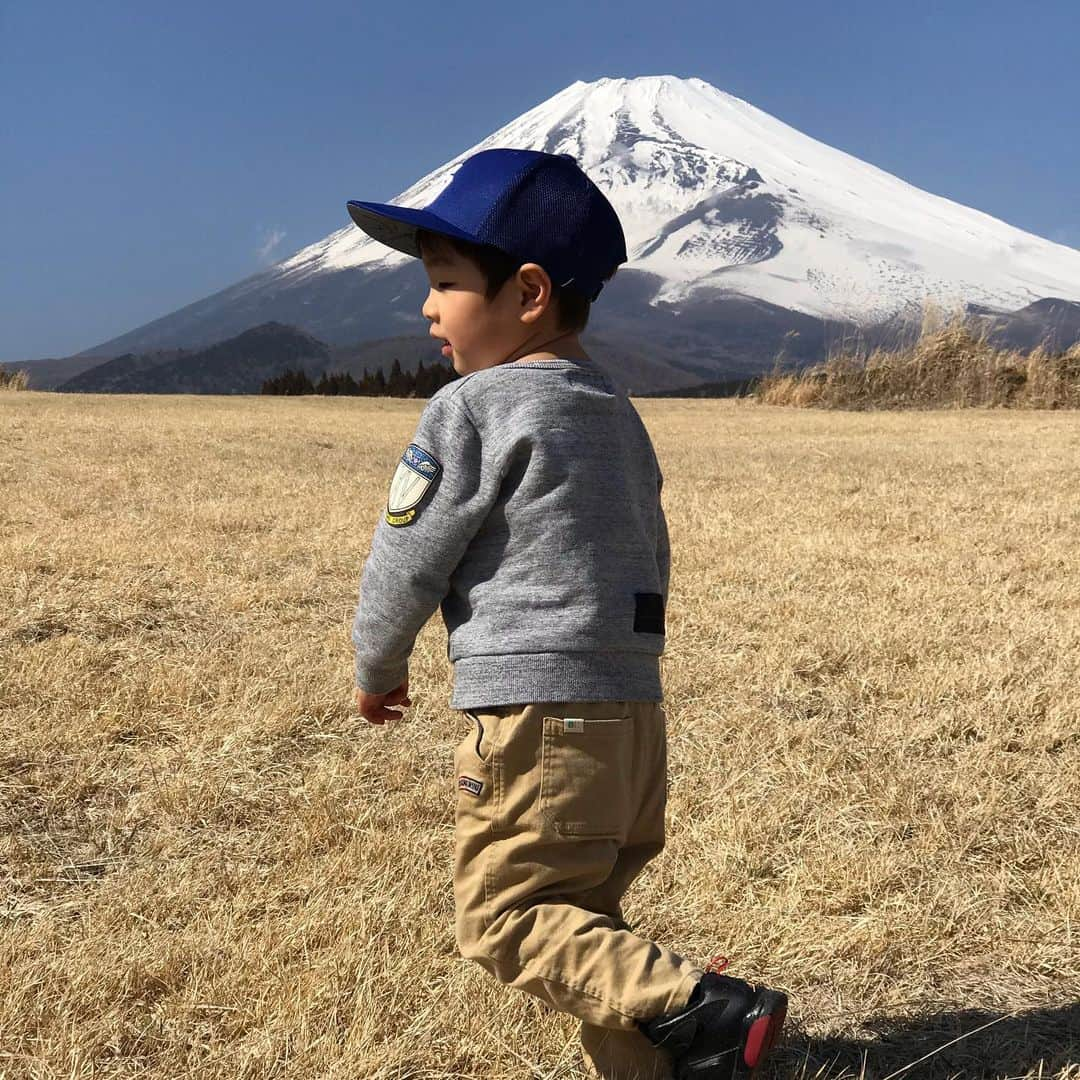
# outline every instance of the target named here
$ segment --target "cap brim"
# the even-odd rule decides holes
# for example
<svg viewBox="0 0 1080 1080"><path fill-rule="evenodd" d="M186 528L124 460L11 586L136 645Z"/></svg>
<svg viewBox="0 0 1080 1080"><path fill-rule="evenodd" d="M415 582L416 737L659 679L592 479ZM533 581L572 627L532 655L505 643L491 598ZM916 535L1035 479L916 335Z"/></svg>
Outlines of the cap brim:
<svg viewBox="0 0 1080 1080"><path fill-rule="evenodd" d="M417 258L422 257L415 238L419 228L479 244L475 237L424 209L416 209L387 204L353 201L347 201L347 209L354 223L375 240L397 250Z"/></svg>

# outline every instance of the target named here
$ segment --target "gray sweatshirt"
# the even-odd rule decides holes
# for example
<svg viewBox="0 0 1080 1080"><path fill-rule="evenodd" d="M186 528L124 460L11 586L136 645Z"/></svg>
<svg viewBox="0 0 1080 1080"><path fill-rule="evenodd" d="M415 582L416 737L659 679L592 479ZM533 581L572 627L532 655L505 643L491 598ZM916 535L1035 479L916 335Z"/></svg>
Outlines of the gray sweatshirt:
<svg viewBox="0 0 1080 1080"><path fill-rule="evenodd" d="M669 575L668 533L660 499L662 478L650 438L632 402L594 364L580 359L509 363L471 373L442 388L425 406L413 439L397 466L363 571L353 633L356 684L369 693L386 693L404 681L416 634L440 604L455 674L451 706L460 709L544 701L662 700L659 667Z"/></svg>

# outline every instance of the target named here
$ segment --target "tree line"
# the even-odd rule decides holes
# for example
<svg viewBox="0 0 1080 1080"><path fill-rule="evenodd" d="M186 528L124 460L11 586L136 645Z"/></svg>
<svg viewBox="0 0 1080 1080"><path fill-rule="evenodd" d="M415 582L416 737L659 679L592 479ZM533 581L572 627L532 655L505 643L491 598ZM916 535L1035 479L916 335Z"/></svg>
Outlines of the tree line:
<svg viewBox="0 0 1080 1080"><path fill-rule="evenodd" d="M373 374L365 367L359 381L348 371L322 373L317 382L313 382L303 369L287 369L279 375L262 382L261 394L295 395L318 394L337 396L379 396L427 398L458 376L451 367L435 363L427 367L420 361L415 372L403 372L399 360L394 360L388 377L378 368Z"/></svg>

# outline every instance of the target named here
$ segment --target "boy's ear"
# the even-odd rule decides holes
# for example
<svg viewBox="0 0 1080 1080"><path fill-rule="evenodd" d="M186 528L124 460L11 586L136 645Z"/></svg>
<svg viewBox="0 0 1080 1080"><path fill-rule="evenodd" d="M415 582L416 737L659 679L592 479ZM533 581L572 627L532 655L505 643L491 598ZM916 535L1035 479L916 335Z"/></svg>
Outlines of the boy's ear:
<svg viewBox="0 0 1080 1080"><path fill-rule="evenodd" d="M521 317L527 321L534 321L540 318L545 310L550 306L553 288L549 274L537 263L527 263L518 268L516 278L520 294Z"/></svg>

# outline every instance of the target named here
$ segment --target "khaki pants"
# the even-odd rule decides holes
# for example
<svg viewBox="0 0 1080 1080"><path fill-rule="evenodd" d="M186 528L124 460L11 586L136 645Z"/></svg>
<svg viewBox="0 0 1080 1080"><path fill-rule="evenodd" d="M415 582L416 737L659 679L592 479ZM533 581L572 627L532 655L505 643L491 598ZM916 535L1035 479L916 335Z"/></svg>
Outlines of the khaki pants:
<svg viewBox="0 0 1080 1080"><path fill-rule="evenodd" d="M459 950L498 979L580 1019L585 1062L603 1080L655 1080L670 1076L670 1062L637 1028L637 1022L684 1007L702 971L669 950L633 934L622 916L620 897L644 866L663 849L667 775L665 715L659 703L623 701L528 704L467 711L471 727L455 750L456 802L455 867L456 936Z"/></svg>

